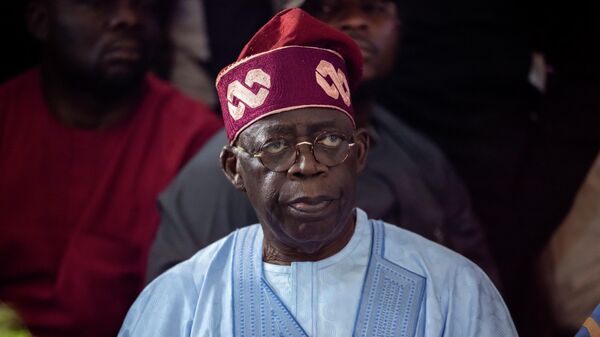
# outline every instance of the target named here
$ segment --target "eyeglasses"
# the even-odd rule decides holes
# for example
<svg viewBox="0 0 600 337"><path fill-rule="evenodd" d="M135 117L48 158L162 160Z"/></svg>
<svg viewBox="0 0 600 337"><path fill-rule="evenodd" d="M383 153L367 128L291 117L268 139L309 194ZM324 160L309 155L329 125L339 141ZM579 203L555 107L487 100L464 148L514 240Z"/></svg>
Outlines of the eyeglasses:
<svg viewBox="0 0 600 337"><path fill-rule="evenodd" d="M309 145L316 161L329 167L337 166L345 161L349 155L349 150L356 144L350 141L351 137L346 136L340 133L330 132L325 132L318 135L313 142L304 141L294 144L288 139L282 137L269 140L260 146L259 150L253 153L239 146L232 146L235 148L255 158L258 158L263 166L272 171L277 172L283 172L288 170L296 161L299 153L298 146L303 145Z"/></svg>

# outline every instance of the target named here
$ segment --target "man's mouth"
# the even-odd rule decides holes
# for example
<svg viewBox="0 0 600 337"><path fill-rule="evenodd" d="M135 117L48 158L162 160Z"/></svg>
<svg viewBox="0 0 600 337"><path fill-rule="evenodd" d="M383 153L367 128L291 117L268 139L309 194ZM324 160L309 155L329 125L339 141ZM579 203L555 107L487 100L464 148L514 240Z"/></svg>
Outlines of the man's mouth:
<svg viewBox="0 0 600 337"><path fill-rule="evenodd" d="M368 57L377 54L377 49L374 44L364 37L361 36L357 34L350 34L350 35L355 42L359 47L362 53L363 57Z"/></svg>
<svg viewBox="0 0 600 337"><path fill-rule="evenodd" d="M318 197L305 197L297 198L288 203L288 206L296 213L313 214L320 213L325 210L331 205L334 200L334 198L327 196L320 196Z"/></svg>
<svg viewBox="0 0 600 337"><path fill-rule="evenodd" d="M138 49L124 48L119 48L109 51L106 55L106 61L129 62L133 62L137 61L141 58L141 54Z"/></svg>
<svg viewBox="0 0 600 337"><path fill-rule="evenodd" d="M107 51L105 55L105 59L110 62L136 62L140 60L142 56L140 44L135 40L128 40L122 41L111 46Z"/></svg>

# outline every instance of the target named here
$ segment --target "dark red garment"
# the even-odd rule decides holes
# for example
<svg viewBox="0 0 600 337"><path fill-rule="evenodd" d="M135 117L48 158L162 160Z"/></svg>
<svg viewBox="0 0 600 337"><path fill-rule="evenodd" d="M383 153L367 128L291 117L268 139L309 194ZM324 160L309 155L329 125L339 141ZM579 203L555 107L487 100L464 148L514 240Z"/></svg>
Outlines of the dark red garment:
<svg viewBox="0 0 600 337"><path fill-rule="evenodd" d="M148 250L159 222L155 198L187 160L222 126L219 119L207 108L183 96L179 92L150 75L146 78L144 98L136 112L120 125L106 130L84 130L66 127L58 123L48 111L40 84L40 71L32 70L0 87L0 300L15 307L33 333L38 336L115 336L129 307L142 288Z"/></svg>

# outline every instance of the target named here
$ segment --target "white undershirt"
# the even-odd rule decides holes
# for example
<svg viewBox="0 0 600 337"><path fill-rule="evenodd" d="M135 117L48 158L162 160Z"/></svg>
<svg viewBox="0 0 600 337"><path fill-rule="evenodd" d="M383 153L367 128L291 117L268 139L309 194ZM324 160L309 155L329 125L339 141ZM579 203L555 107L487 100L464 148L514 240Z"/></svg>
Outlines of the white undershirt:
<svg viewBox="0 0 600 337"><path fill-rule="evenodd" d="M309 336L315 337L320 336L352 336L361 295L364 278L370 254L371 238L371 230L365 213L357 210L357 222L354 234L348 244L339 252L333 256L317 262L294 262L290 266L286 266L263 263L264 274L268 283Z"/></svg>

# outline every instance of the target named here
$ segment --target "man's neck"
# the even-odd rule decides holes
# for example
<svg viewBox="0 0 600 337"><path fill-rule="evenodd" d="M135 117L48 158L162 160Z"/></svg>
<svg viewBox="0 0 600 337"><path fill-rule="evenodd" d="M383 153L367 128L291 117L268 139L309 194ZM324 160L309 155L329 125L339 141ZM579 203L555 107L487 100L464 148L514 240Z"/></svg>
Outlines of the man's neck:
<svg viewBox="0 0 600 337"><path fill-rule="evenodd" d="M69 127L92 130L109 128L119 123L129 116L136 108L139 103L141 88L137 88L137 90L129 90L120 94L108 95L93 89L93 86L78 86L71 83L63 77L50 71L43 70L42 77L42 84L45 97L47 103L51 114L62 124Z"/></svg>
<svg viewBox="0 0 600 337"><path fill-rule="evenodd" d="M342 233L330 242L310 253L302 250L290 248L280 244L270 238L268 234L263 230L265 234L263 242L263 261L267 263L282 265L289 265L293 262L320 261L336 254L342 250L350 241L354 233L356 226L356 215L354 210L350 216Z"/></svg>

